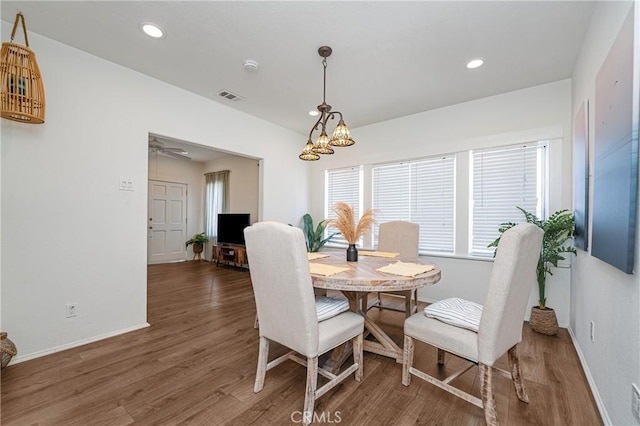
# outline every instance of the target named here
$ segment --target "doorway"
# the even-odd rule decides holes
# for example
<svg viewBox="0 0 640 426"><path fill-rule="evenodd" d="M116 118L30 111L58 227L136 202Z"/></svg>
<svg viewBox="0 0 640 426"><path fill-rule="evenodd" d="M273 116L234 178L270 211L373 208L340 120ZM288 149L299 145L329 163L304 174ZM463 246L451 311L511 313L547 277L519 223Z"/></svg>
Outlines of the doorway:
<svg viewBox="0 0 640 426"><path fill-rule="evenodd" d="M149 179L148 184L148 264L172 262L185 260L186 250L185 246L187 226L187 184L181 183L169 182Z"/></svg>

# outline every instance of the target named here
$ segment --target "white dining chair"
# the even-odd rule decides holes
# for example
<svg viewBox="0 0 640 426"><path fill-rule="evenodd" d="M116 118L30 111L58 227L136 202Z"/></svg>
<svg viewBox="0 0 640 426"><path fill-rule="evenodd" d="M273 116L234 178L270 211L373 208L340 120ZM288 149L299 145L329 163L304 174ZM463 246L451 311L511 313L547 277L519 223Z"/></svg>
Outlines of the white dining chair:
<svg viewBox="0 0 640 426"><path fill-rule="evenodd" d="M406 386L410 386L411 374L484 409L485 422L491 426L498 425L493 391L492 372L497 370L513 380L517 396L522 402L529 402L521 376L517 345L522 339L522 328L530 292L536 281L536 268L541 248L543 232L537 225L526 223L511 228L502 235L493 265L484 306L462 299L454 298L441 301L427 307L424 312L418 313L405 320L402 383ZM443 379L431 376L413 366L415 339L435 347L438 351L438 365L444 365L445 351L471 362L466 368ZM475 365L479 365L481 399L453 386L449 383ZM494 362L508 352L511 372L495 367Z"/></svg>
<svg viewBox="0 0 640 426"><path fill-rule="evenodd" d="M419 225L415 223L404 221L392 221L379 224L378 247L378 251L385 252L399 253L399 258L405 260L417 259L419 254ZM418 301L417 290L382 292L377 292L377 301L366 309L374 307L404 312L406 317L408 317L417 311ZM404 299L405 305L404 309L395 308L395 306L384 303L381 297L382 294L391 294L396 296L400 296Z"/></svg>
<svg viewBox="0 0 640 426"><path fill-rule="evenodd" d="M361 381L363 376L363 342L364 320L362 316L342 308L333 309L346 300L329 298L325 296L316 299L311 278L304 237L301 229L276 222L260 222L244 229L247 253L251 260L250 272L259 323L259 353L254 392L260 392L264 385L266 372L287 360L292 360L307 367L306 389L302 421L306 425L312 421L315 400L337 385L355 371L355 381ZM318 367L318 357L350 340L353 344L354 363L337 376ZM268 362L269 344L272 340L289 348L291 352ZM317 388L318 374L330 380L322 386Z"/></svg>

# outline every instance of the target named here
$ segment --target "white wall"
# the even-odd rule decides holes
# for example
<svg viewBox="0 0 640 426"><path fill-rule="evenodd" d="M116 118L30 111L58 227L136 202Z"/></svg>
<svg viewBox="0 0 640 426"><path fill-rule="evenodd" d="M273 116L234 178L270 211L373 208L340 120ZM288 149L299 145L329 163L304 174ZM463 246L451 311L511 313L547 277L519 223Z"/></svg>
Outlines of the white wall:
<svg viewBox="0 0 640 426"><path fill-rule="evenodd" d="M172 158L155 153L149 154L148 169L148 175L149 179L178 183L182 183L187 185L187 225L185 242L193 235L204 231L204 177L205 163L194 161L190 161L182 159ZM185 259L193 259L193 247L191 244L185 254Z"/></svg>
<svg viewBox="0 0 640 426"><path fill-rule="evenodd" d="M638 424L631 411L631 383L640 384L640 281L638 277L640 250L640 233L636 227L636 253L634 263L635 275L629 275L591 256L590 251L579 250L572 272L572 291L571 330L578 350L586 367L589 378L597 388L596 398L605 416L605 423L620 425ZM589 119L590 184L590 196L592 200L595 135L595 83L597 74L631 8L632 2L602 2L596 7L580 56L574 69L572 103L573 114L576 114L582 102L588 98L590 104ZM590 321L595 323L595 342L590 341ZM636 12L636 41L639 37L640 13ZM636 9L640 8L640 3L636 2ZM640 224L640 216L636 222Z"/></svg>
<svg viewBox="0 0 640 426"><path fill-rule="evenodd" d="M259 161L254 159L237 156L226 156L215 160L207 162L205 166L205 173L224 170L230 170L229 179L229 213L250 213L251 224L259 220L258 206L259 194Z"/></svg>
<svg viewBox="0 0 640 426"><path fill-rule="evenodd" d="M18 361L141 327L146 326L146 245L148 156L147 149L149 132L263 159L261 207L264 218L291 223L307 211L307 166L298 159L301 137L297 134L38 35L29 33L30 45L36 54L46 89L47 112L45 125L29 125L1 120L2 178L2 272L2 330L7 331L19 349ZM120 177L133 178L134 192L118 191ZM64 317L67 302L77 303L78 317L70 319ZM9 39L10 24L2 23L2 40Z"/></svg>
<svg viewBox="0 0 640 426"><path fill-rule="evenodd" d="M338 148L329 161L322 159L313 163L310 180L311 212L313 217L324 217L324 192L313 189L324 188L324 169L402 160L536 140L550 139L549 206L552 211L571 207L571 80L564 80L418 114L351 130L357 144L347 148ZM457 158L456 201L456 257L433 257L434 262L442 267L442 280L435 287L420 289L419 296L422 300L430 301L463 294L472 300L483 304L492 261L469 260L467 250L469 182L468 154L463 152ZM569 270L565 268L555 271L547 286L548 305L555 309L561 326L566 327L569 322L569 301L570 283ZM537 288L534 288L530 300L531 307L537 303Z"/></svg>

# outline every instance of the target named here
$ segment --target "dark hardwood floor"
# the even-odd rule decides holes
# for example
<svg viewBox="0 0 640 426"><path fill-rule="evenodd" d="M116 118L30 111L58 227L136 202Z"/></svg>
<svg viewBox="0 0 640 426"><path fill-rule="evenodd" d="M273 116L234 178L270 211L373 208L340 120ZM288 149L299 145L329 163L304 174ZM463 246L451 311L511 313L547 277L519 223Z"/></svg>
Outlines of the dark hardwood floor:
<svg viewBox="0 0 640 426"><path fill-rule="evenodd" d="M151 327L33 360L13 365L3 370L1 380L1 425L164 425L188 424L205 425L283 425L299 423L305 388L305 369L290 361L268 371L263 392L253 394L259 335L253 327L255 308L248 272L213 265L203 261L148 266L148 321ZM482 410L414 377L409 388L401 385L401 365L388 358L364 353L364 381L347 380L318 400L316 406L317 424L326 423L350 425L480 425L484 423ZM499 419L503 425L601 425L601 420L567 331L562 328L558 336L551 337L533 333L525 322L520 352L524 382L531 401L528 405L518 401L510 381L498 374L494 375ZM383 326L399 343L402 339L403 314L390 311L374 312ZM437 375L435 349L416 342L415 365ZM479 381L475 367L453 383L479 396ZM448 355L445 368L447 372L464 362ZM285 350L273 344L271 358ZM506 358L499 365L507 367Z"/></svg>

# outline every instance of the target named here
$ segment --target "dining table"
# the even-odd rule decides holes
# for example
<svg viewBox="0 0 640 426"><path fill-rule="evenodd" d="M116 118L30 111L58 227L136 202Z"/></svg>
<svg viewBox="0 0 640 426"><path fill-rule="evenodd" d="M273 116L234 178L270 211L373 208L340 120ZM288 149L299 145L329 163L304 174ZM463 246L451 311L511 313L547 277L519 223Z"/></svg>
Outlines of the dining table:
<svg viewBox="0 0 640 426"><path fill-rule="evenodd" d="M410 291L438 283L441 278L441 269L424 257L405 259L397 258L398 254L372 251L359 251L358 261L348 262L344 251L332 251L309 255L309 262L313 286L319 289L340 291L349 301L350 309L364 317L365 334L369 337L364 340L363 350L392 358L401 364L403 359L403 349L367 314L368 306L363 306L370 292ZM331 358L325 362L325 368L335 371L339 370L342 363L350 355L347 347L343 346L341 350L334 351Z"/></svg>

